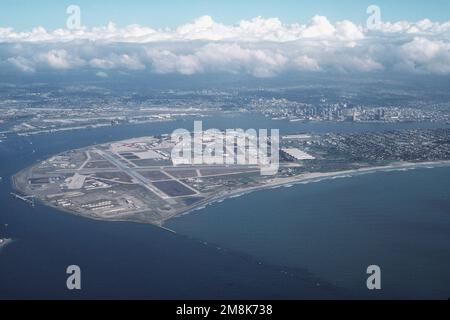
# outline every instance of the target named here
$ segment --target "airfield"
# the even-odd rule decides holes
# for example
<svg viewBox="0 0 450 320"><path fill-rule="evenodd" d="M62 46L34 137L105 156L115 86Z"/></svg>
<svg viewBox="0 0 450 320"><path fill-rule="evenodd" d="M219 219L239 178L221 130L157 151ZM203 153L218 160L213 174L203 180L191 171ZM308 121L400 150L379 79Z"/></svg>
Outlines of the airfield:
<svg viewBox="0 0 450 320"><path fill-rule="evenodd" d="M117 221L132 221L162 226L164 222L180 214L202 206L215 199L224 198L231 194L267 186L276 176L262 176L260 165L197 165L181 162L171 158L171 152L175 145L167 135L159 137L146 137L104 144L66 152L52 157L20 172L13 177L14 188L23 195L60 210L95 219ZM291 171L302 166L298 163L284 162L280 171L286 170Z"/></svg>
<svg viewBox="0 0 450 320"><path fill-rule="evenodd" d="M93 219L115 221L130 221L161 226L168 220L182 214L232 196L262 189L348 175L369 173L380 170L403 169L425 166L448 165L450 160L450 147L447 130L403 130L358 134L294 135L281 137L277 151L277 168L272 175L261 174L264 163L248 164L228 164L230 159L238 159L236 144L223 148L222 163L211 164L218 155L208 152L199 165L194 159L177 158L173 151L179 145L171 136L145 137L103 144L61 153L22 171L12 177L13 187L19 194L12 194L18 199L34 205L35 201L61 210ZM199 150L216 150L214 138L220 133L202 134ZM248 160L257 154L248 144L241 150Z"/></svg>

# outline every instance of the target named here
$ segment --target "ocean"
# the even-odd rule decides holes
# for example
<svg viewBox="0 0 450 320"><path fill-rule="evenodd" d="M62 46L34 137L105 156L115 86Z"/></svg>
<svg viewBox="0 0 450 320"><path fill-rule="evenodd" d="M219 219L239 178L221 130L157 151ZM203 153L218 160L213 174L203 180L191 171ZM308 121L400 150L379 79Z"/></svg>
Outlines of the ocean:
<svg viewBox="0 0 450 320"><path fill-rule="evenodd" d="M10 176L23 168L63 151L99 143L141 136L168 133L178 128L192 129L193 119L175 122L104 128L30 137L10 137L0 145L0 204L0 237L10 237L16 240L0 253L0 299L23 298L98 299L102 298L169 299L214 299L401 298L430 298L449 299L450 292L450 168L421 169L399 172L384 172L262 191L223 201L170 221L167 226L177 232L176 234L148 225L94 221L64 213L39 205L33 208L10 197ZM355 132L416 127L414 124L310 124L282 122L251 116L225 116L204 120L204 128L282 128L282 134L302 132ZM366 287L366 268L374 263L382 269L382 291L369 292ZM75 264L82 269L82 291L73 292L66 290L66 267ZM423 124L431 128L438 124Z"/></svg>

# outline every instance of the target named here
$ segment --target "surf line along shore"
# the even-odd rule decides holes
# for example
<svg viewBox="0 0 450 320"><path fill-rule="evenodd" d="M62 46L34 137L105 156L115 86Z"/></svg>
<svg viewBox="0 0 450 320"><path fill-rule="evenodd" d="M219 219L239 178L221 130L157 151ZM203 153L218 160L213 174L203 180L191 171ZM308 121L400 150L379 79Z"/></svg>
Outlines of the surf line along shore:
<svg viewBox="0 0 450 320"><path fill-rule="evenodd" d="M220 202L227 199L232 198L259 191L278 188L291 185L311 183L329 179L344 178L360 175L374 173L382 171L395 171L410 170L418 168L430 168L450 166L450 161L446 161L424 162L420 163L404 162L397 162L386 165L361 168L343 171L325 172L314 172L304 173L296 176L285 178L274 178L267 180L264 184L257 186L225 191L216 194L212 194L208 197L197 203L175 210L170 214L158 220L146 221L120 217L111 218L105 219L101 217L86 214L54 205L48 202L37 199L38 202L57 210L84 217L95 220L105 221L128 222L150 224L163 229L169 232L175 233L174 231L167 228L166 223L170 220L179 216L189 214L194 211L198 211L214 203ZM17 191L18 187L13 176L13 186Z"/></svg>
<svg viewBox="0 0 450 320"><path fill-rule="evenodd" d="M176 232L164 227L165 223L175 218L183 215L187 215L195 211L199 211L209 205L220 202L227 199L248 194L259 191L267 190L281 187L313 182L320 182L324 180L340 178L349 178L355 176L370 174L381 172L397 171L432 168L445 167L450 167L450 161L436 161L434 162L424 162L420 163L400 162L384 166L370 167L351 170L322 173L307 173L293 177L287 178L276 178L264 185L250 188L237 190L233 192L228 192L225 194L221 194L205 200L170 217L162 222L159 226L167 230L165 231Z"/></svg>

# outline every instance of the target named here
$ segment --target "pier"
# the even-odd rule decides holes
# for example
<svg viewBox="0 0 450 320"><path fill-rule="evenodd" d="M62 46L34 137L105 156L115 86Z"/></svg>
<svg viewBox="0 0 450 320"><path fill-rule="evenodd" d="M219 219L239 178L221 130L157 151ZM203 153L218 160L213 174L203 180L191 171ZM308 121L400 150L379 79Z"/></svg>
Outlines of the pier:
<svg viewBox="0 0 450 320"><path fill-rule="evenodd" d="M21 200L25 202L33 207L35 206L34 197L35 196L22 196L20 195L15 193L11 193L11 197L12 196L17 199Z"/></svg>

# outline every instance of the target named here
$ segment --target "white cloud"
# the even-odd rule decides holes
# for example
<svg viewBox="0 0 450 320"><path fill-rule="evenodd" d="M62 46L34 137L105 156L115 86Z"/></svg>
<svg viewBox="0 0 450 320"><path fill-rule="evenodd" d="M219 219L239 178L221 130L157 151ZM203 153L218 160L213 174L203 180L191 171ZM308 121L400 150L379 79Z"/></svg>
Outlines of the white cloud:
<svg viewBox="0 0 450 320"><path fill-rule="evenodd" d="M40 54L38 60L48 64L51 68L56 69L70 69L74 67L82 66L85 62L80 57L73 56L63 49L59 49L57 50L51 50L47 52Z"/></svg>
<svg viewBox="0 0 450 320"><path fill-rule="evenodd" d="M96 76L100 78L108 78L109 76L106 72L100 71L96 73Z"/></svg>
<svg viewBox="0 0 450 320"><path fill-rule="evenodd" d="M402 45L401 50L404 60L399 65L399 66L409 70L423 73L446 74L450 74L450 43L438 40L431 40L421 37L417 37L410 42Z"/></svg>
<svg viewBox="0 0 450 320"><path fill-rule="evenodd" d="M418 35L421 34L425 35L448 34L450 31L450 21L442 23L438 22L434 22L428 19L424 19L417 22L400 21L395 23L387 22L382 22L380 28L377 32L388 33L399 33L414 34Z"/></svg>
<svg viewBox="0 0 450 320"><path fill-rule="evenodd" d="M244 48L238 44L215 44L209 44L201 48L196 54L199 60L205 65L214 71L227 71L237 73L242 71L260 77L267 77L275 74L287 63L288 59L282 54L274 50L268 50Z"/></svg>
<svg viewBox="0 0 450 320"><path fill-rule="evenodd" d="M288 59L277 51L257 49L244 48L235 43L231 44L227 43L210 43L195 49L191 54L179 54L166 50L157 50L151 49L147 50L147 54L152 63L154 70L158 73L178 73L188 75L197 73L214 72L245 73L253 75L257 77L267 77L272 76L281 71L288 61Z"/></svg>
<svg viewBox="0 0 450 320"><path fill-rule="evenodd" d="M140 61L140 58L134 55L130 54L110 54L109 56L102 58L94 58L89 61L89 65L94 68L107 70L112 69L117 69L122 68L130 70L143 70L147 67Z"/></svg>
<svg viewBox="0 0 450 320"><path fill-rule="evenodd" d="M29 60L23 57L19 56L17 57L12 57L7 59L7 62L11 64L21 71L27 73L34 73L35 71L34 64Z"/></svg>
<svg viewBox="0 0 450 320"><path fill-rule="evenodd" d="M337 29L330 23L326 17L320 16L316 16L312 18L312 23L303 30L301 32L301 37L306 38L330 38L334 36Z"/></svg>
<svg viewBox="0 0 450 320"><path fill-rule="evenodd" d="M299 70L314 71L319 71L322 69L321 68L316 60L307 56L308 55L300 55L302 56L295 57L293 60L294 64Z"/></svg>
<svg viewBox="0 0 450 320"><path fill-rule="evenodd" d="M124 70L154 72L159 74L176 73L186 75L223 72L236 74L243 73L259 77L272 77L290 69L300 72L370 72L387 71L440 74L450 74L450 22L441 23L425 20L413 23L404 21L393 23L382 23L379 30L368 30L348 20L332 23L324 16L315 16L307 24L284 24L277 18L266 19L259 17L241 21L235 25L227 25L214 21L210 16L203 16L192 22L173 29L158 30L138 25L132 25L121 28L112 23L102 27L88 28L73 31L62 29L51 31L38 27L29 32L17 32L10 28L0 28L0 62L2 67L7 66L29 73L48 69L65 70L80 68L91 68L96 75L101 77L111 70Z"/></svg>
<svg viewBox="0 0 450 320"><path fill-rule="evenodd" d="M361 27L359 27L347 20L344 21L336 23L336 37L341 40L357 41L360 40L364 39L364 34Z"/></svg>
<svg viewBox="0 0 450 320"><path fill-rule="evenodd" d="M79 30L70 30L60 29L50 32L40 26L29 32L17 32L10 28L0 28L0 42L64 42L76 40L83 40L113 42L144 43L167 41L204 40L209 41L223 41L227 40L240 41L271 41L282 42L299 40L309 38L326 39L353 40L362 39L361 28L348 21L339 22L334 26L326 17L320 16L313 17L310 23L302 25L298 24L285 25L277 18L266 19L259 17L249 20L243 20L237 25L226 25L216 22L209 16L203 16L190 23L186 24L174 29L157 30L135 24L119 29L115 24L111 23L103 27L96 27L91 29L83 28Z"/></svg>
<svg viewBox="0 0 450 320"><path fill-rule="evenodd" d="M194 55L178 55L170 51L166 50L160 50L149 49L147 52L148 57L152 63L153 69L156 73L162 74L173 73L179 73L185 75L190 75L203 72L203 70L197 59Z"/></svg>
<svg viewBox="0 0 450 320"><path fill-rule="evenodd" d="M111 60L99 58L92 58L89 63L92 67L100 69L112 69L116 67L116 64Z"/></svg>

